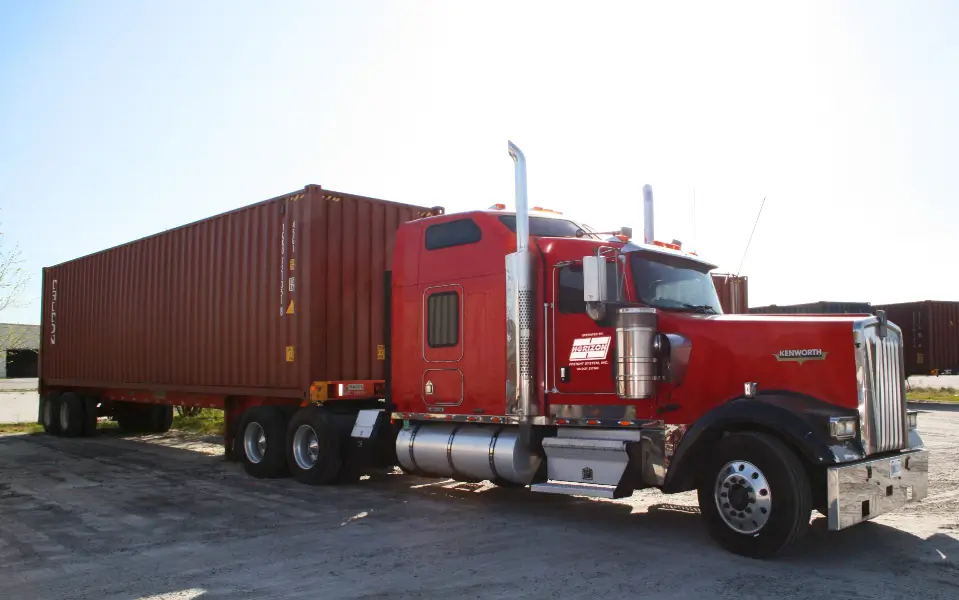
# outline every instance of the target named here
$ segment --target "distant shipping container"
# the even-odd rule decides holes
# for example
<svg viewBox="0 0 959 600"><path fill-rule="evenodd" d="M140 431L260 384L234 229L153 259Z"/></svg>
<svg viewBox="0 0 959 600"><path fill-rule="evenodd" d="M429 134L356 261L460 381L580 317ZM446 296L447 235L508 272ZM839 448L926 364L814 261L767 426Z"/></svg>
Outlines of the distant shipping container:
<svg viewBox="0 0 959 600"><path fill-rule="evenodd" d="M903 330L905 363L907 375L959 373L959 302L951 301L921 301L909 303L878 305L874 309L886 311L888 320L899 326Z"/></svg>
<svg viewBox="0 0 959 600"><path fill-rule="evenodd" d="M712 278L719 297L723 312L727 314L742 314L748 312L748 280L746 276L739 276L731 274L713 273Z"/></svg>
<svg viewBox="0 0 959 600"><path fill-rule="evenodd" d="M870 314L874 313L874 308L870 303L854 302L841 302L822 301L810 303L787 305L772 305L748 308L751 314Z"/></svg>
<svg viewBox="0 0 959 600"><path fill-rule="evenodd" d="M314 381L378 380L384 379L385 311L385 273L390 267L395 232L401 223L421 217L429 209L329 191L312 184L304 189L44 269L41 360L41 385L101 387L145 386L162 391L304 397Z"/></svg>

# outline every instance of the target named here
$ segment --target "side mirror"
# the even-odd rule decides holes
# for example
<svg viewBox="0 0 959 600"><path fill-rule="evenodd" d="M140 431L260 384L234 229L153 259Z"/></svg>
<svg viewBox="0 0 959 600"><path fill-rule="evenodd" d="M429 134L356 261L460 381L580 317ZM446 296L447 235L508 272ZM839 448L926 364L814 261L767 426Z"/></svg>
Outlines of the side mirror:
<svg viewBox="0 0 959 600"><path fill-rule="evenodd" d="M632 239L633 231L631 227L622 227L621 230L621 234L625 236L628 239Z"/></svg>
<svg viewBox="0 0 959 600"><path fill-rule="evenodd" d="M601 256L585 256L583 260L584 290L584 300L588 305L591 303L604 303L608 300L607 295L607 284L606 279L607 271L605 258Z"/></svg>

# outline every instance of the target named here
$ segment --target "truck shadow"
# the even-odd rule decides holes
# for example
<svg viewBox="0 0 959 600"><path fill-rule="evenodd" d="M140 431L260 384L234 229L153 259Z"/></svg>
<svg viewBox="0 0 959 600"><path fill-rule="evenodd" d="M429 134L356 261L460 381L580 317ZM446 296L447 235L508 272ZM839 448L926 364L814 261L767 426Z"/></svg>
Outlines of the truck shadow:
<svg viewBox="0 0 959 600"><path fill-rule="evenodd" d="M425 479L409 487L414 493L435 498L446 498L470 504L472 510L501 512L530 520L557 521L567 526L577 524L597 533L655 535L661 550L688 551L690 543L700 545L704 552L712 551L727 554L710 540L697 506L673 503L664 494L661 501L634 507L628 500L608 501L535 493L528 490L491 487L489 483L471 484ZM926 538L878 522L867 522L839 532L828 531L827 519L814 512L809 531L802 541L773 558L773 563L828 570L840 570L855 566L869 571L880 570L896 574L905 574L925 567L946 573L946 579L959 584L959 540L945 533L936 533ZM741 558L728 555L733 561Z"/></svg>
<svg viewBox="0 0 959 600"><path fill-rule="evenodd" d="M733 561L746 560L724 552L709 539L697 507L683 502L696 502L687 495L672 497L649 491L639 492L632 498L611 501L537 493L528 490L499 487L488 482L466 483L404 475L397 471L375 473L356 484L312 487L301 485L289 479L264 481L249 478L238 463L226 461L222 454L209 454L189 448L189 442L203 440L194 436L158 435L173 446L147 442L147 438L108 430L89 440L57 438L42 434L3 437L0 446L26 438L38 444L79 457L94 459L108 464L125 465L151 472L159 467L166 478L186 477L220 481L222 485L241 486L244 494L263 495L264 506L277 490L299 510L314 511L319 506L357 505L420 499L458 505L475 514L478 520L514 520L548 529L557 524L584 532L584 543L598 543L608 536L635 535L640 539L654 539L662 552L714 552ZM805 540L774 558L772 562L831 571L856 566L869 571L880 569L894 573L926 568L947 571L948 579L959 582L959 541L943 531L924 538L878 522L868 522L840 532L827 532L826 519L814 518ZM597 535L594 542L586 541L593 534Z"/></svg>

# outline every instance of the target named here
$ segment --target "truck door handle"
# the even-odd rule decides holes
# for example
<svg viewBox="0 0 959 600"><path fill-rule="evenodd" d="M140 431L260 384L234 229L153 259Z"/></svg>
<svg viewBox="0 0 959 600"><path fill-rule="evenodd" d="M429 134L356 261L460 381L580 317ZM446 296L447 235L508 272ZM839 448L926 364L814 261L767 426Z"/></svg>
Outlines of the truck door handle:
<svg viewBox="0 0 959 600"><path fill-rule="evenodd" d="M564 366L560 368L560 381L563 383L568 383L570 379L570 370L568 366Z"/></svg>

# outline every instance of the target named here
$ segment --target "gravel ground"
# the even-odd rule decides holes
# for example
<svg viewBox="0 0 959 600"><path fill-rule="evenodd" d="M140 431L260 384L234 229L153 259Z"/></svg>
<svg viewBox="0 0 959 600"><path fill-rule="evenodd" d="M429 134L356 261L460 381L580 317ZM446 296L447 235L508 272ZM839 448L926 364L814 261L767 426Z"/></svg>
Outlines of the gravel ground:
<svg viewBox="0 0 959 600"><path fill-rule="evenodd" d="M238 464L225 462L216 441L175 435L124 438L112 433L82 440L35 435L0 436L0 599L260 598L584 598L619 597L668 598L783 598L954 599L959 593L959 410L930 406L920 414L921 430L933 453L930 496L923 502L843 532L827 533L824 518L815 519L809 536L798 547L771 561L753 561L717 549L704 533L692 494L665 496L648 491L620 501L596 501L385 474L345 488L309 488L287 479L268 481L249 479Z"/></svg>

